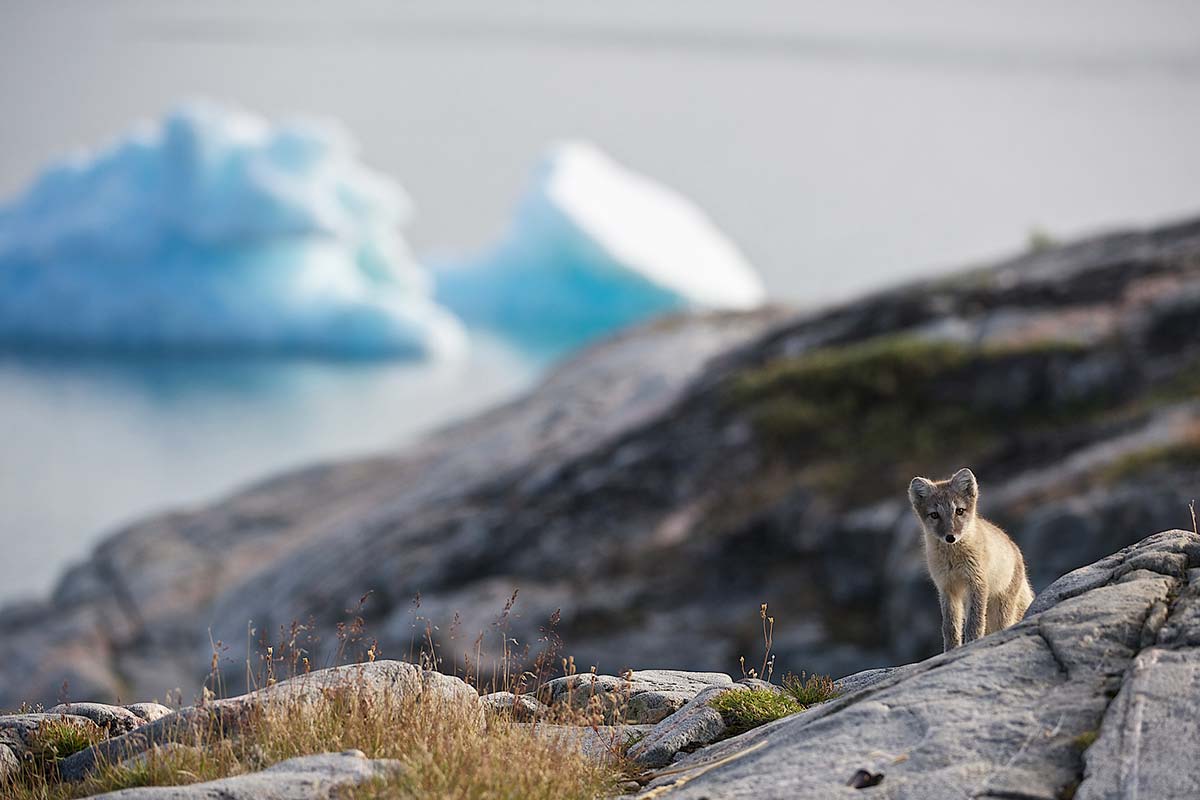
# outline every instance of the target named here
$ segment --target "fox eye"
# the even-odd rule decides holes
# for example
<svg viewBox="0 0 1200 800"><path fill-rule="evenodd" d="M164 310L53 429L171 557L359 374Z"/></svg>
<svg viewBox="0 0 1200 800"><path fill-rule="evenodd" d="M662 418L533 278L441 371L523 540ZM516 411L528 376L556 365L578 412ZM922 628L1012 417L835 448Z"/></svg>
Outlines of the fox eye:
<svg viewBox="0 0 1200 800"><path fill-rule="evenodd" d="M960 516L964 514L965 512L965 508L961 507L957 507L955 511L956 515Z"/></svg>
<svg viewBox="0 0 1200 800"><path fill-rule="evenodd" d="M940 514L935 511L928 514L929 518L936 520L940 518Z"/></svg>

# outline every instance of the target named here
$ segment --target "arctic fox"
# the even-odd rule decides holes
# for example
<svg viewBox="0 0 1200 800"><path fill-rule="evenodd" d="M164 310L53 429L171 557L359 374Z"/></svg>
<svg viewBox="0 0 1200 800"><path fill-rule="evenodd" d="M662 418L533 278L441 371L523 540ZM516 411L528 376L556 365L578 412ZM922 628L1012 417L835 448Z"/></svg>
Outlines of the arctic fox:
<svg viewBox="0 0 1200 800"><path fill-rule="evenodd" d="M948 480L935 482L922 477L913 478L908 490L910 502L925 534L924 543L929 573L938 590L941 609L944 652L1014 624L1021 619L1034 598L1021 551L1002 529L977 515L978 484L971 470L962 468Z"/></svg>

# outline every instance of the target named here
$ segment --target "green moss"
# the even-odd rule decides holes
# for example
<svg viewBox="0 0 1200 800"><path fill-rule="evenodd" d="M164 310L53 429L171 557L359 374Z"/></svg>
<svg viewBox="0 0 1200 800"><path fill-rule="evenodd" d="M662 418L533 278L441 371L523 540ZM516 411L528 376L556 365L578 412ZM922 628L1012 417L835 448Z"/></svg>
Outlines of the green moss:
<svg viewBox="0 0 1200 800"><path fill-rule="evenodd" d="M803 711L805 707L788 695L779 693L766 689L728 690L709 701L709 706L720 712L730 737L775 720Z"/></svg>
<svg viewBox="0 0 1200 800"><path fill-rule="evenodd" d="M1200 469L1200 434L1194 434L1181 441L1131 452L1126 454L1103 468L1098 476L1106 482L1113 483L1159 469Z"/></svg>
<svg viewBox="0 0 1200 800"><path fill-rule="evenodd" d="M823 702L835 698L839 695L832 678L826 675L808 675L802 672L800 677L790 673L783 679L783 688L786 693L802 705L807 706Z"/></svg>
<svg viewBox="0 0 1200 800"><path fill-rule="evenodd" d="M1183 364L1179 370L1173 373L1171 378L1155 388L1150 394L1149 399L1150 403L1154 405L1168 404L1173 402L1194 400L1200 393L1200 359L1193 359Z"/></svg>
<svg viewBox="0 0 1200 800"><path fill-rule="evenodd" d="M1072 342L1045 341L986 348L906 336L885 336L846 346L822 348L794 358L781 359L741 373L729 385L728 400L733 408L749 417L762 444L794 464L803 464L818 487L837 494L871 494L861 477L870 473L871 484L885 486L919 472L947 469L974 461L996 448L1015 426L1047 426L1084 419L1088 414L1111 406L1115 398L1093 397L1073 403L1061 400L1055 393L1056 366L1063 357L1075 357L1083 348ZM1006 391L1006 368L1023 380L1011 391ZM997 382L994 393L980 389L981 375Z"/></svg>
<svg viewBox="0 0 1200 800"><path fill-rule="evenodd" d="M1072 741L1075 747L1081 751L1087 750L1097 740L1099 733L1097 730L1091 730L1078 734Z"/></svg>

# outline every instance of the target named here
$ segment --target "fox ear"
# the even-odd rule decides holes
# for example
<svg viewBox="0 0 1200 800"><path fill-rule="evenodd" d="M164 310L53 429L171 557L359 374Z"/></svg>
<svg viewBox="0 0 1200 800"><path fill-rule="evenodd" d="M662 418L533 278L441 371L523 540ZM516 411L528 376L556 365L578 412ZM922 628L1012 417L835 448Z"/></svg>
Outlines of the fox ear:
<svg viewBox="0 0 1200 800"><path fill-rule="evenodd" d="M966 468L962 468L954 474L950 480L950 486L957 493L966 497L975 498L978 496L978 486L976 478L970 469Z"/></svg>
<svg viewBox="0 0 1200 800"><path fill-rule="evenodd" d="M925 477L914 477L910 483L908 490L908 495L911 503L915 505L921 500L929 497L934 489L933 483Z"/></svg>

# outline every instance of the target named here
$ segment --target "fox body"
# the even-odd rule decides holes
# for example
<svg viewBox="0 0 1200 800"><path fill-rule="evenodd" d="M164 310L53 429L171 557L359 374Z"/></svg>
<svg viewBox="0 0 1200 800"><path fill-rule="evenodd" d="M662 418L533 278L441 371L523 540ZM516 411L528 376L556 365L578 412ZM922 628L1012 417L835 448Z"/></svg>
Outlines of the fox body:
<svg viewBox="0 0 1200 800"><path fill-rule="evenodd" d="M929 573L937 589L941 608L944 652L1014 624L1022 618L1034 597L1020 549L1002 529L977 515L978 483L973 473L965 467L943 482L917 477L910 483L908 494L914 512L921 524Z"/></svg>

